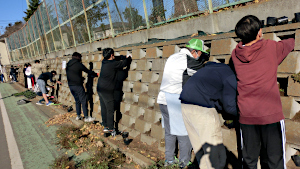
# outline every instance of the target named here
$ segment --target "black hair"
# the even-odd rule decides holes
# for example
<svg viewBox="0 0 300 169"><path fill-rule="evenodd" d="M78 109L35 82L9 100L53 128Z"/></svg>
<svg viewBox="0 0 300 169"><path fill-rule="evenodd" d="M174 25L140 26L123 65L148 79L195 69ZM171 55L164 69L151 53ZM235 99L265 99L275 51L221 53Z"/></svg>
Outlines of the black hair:
<svg viewBox="0 0 300 169"><path fill-rule="evenodd" d="M114 50L111 48L107 48L103 49L103 55L104 59L109 59L110 58L113 53L114 55Z"/></svg>
<svg viewBox="0 0 300 169"><path fill-rule="evenodd" d="M40 61L39 60L35 60L35 63L40 63Z"/></svg>
<svg viewBox="0 0 300 169"><path fill-rule="evenodd" d="M51 71L51 74L55 73L54 74L56 75L57 74L56 71L52 70L54 71Z"/></svg>
<svg viewBox="0 0 300 169"><path fill-rule="evenodd" d="M82 55L80 53L76 52L75 51L72 55L72 59L81 59Z"/></svg>
<svg viewBox="0 0 300 169"><path fill-rule="evenodd" d="M235 32L238 38L240 38L244 44L248 43L256 39L258 33L261 28L261 22L256 16L250 15L246 15L248 16L244 16L241 20L240 19L236 25L235 30Z"/></svg>
<svg viewBox="0 0 300 169"><path fill-rule="evenodd" d="M27 63L27 66L31 66L31 64L29 63Z"/></svg>
<svg viewBox="0 0 300 169"><path fill-rule="evenodd" d="M28 66L26 62L24 65L24 67L27 67Z"/></svg>
<svg viewBox="0 0 300 169"><path fill-rule="evenodd" d="M11 65L11 69L12 68L15 66Z"/></svg>

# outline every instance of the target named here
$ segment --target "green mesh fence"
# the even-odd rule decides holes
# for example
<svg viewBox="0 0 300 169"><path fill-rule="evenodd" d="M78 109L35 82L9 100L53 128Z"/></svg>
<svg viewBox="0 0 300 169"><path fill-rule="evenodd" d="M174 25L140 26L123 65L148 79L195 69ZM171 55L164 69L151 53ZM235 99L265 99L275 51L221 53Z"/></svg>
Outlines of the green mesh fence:
<svg viewBox="0 0 300 169"><path fill-rule="evenodd" d="M108 37L112 35L111 33L111 29L108 15L108 11L106 1L98 1L98 2L93 4L91 0L84 0L85 4L88 22L88 24L92 40L95 40Z"/></svg>
<svg viewBox="0 0 300 169"><path fill-rule="evenodd" d="M23 30L21 30L17 32L18 34L18 35L20 42L21 47L24 47L26 45L25 42L24 37L22 31Z"/></svg>
<svg viewBox="0 0 300 169"><path fill-rule="evenodd" d="M146 27L146 22L143 4L143 0L108 0L108 4L110 9L111 16L113 28L114 30L114 34L117 34L125 32L143 28Z"/></svg>
<svg viewBox="0 0 300 169"><path fill-rule="evenodd" d="M136 30L148 28L163 24L167 22L171 22L177 19L216 11L220 8L224 8L242 3L245 3L254 0L42 0L41 4L22 29L10 35L7 39L7 45L12 60L35 57L39 55L46 54L51 52L68 48L97 40L115 36Z"/></svg>
<svg viewBox="0 0 300 169"><path fill-rule="evenodd" d="M62 42L65 44L63 44L65 47L66 48L74 46L74 38L72 32L72 28L69 19L69 15L68 8L66 0L55 0L56 10L57 8L57 14L59 21L62 33Z"/></svg>

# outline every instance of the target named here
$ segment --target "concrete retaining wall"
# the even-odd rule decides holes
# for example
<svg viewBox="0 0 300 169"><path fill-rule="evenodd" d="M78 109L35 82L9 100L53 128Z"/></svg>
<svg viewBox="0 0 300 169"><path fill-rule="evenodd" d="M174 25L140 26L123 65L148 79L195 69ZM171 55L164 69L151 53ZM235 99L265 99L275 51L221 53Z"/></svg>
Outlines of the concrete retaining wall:
<svg viewBox="0 0 300 169"><path fill-rule="evenodd" d="M120 130L129 131L131 136L135 137L141 135L141 140L151 145L156 142L160 143L164 136L164 132L161 126L160 118L161 118L159 107L156 101L162 77L165 62L170 55L178 51L182 47L184 43L188 42L191 38L156 43L147 45L128 47L119 47L125 44L121 40L135 42L146 42L148 37L174 38L173 34L181 35L178 31L183 32L184 28L195 27L195 31L200 29L204 25L208 28L212 21L218 17L218 27L209 28L208 32L223 31L231 30L236 21L246 14L256 14L264 19L269 15L277 16L286 15L291 16L295 9L300 9L300 4L295 1L291 0L282 1L278 0L273 0L262 4L233 11L227 11L209 16L202 21L202 17L192 20L185 21L179 24L172 24L171 25L139 32L134 35L128 35L94 43L89 45L79 46L76 50L83 53L83 64L89 68L89 62L93 63L95 72L99 73L101 68L102 52L89 52L100 46L103 48L115 46L116 55L121 54L133 54L133 59L132 64L129 72L129 76L123 85L124 96L121 105L121 111L123 115L119 125ZM278 40L295 35L296 39L296 44L295 49L282 63L278 69L278 77L287 79L285 84L279 84L282 86L287 86L287 90L282 98L283 110L287 123L288 121L287 130L287 141L290 154L286 154L288 160L291 154L296 152L291 149L300 145L300 141L296 141L294 134L290 128L295 122L291 120L300 109L298 101L299 99L300 84L293 82L290 75L299 71L300 29L300 23L295 23L286 25L264 28L263 31L266 39ZM229 62L231 52L239 40L234 33L223 33L225 34L193 37L205 40L205 45L211 47L211 60L220 61L227 63ZM61 70L62 61L69 61L70 57L55 57L70 54L76 49L69 49L64 51L49 54L47 60L42 62L46 63L51 67L47 70L56 70L61 73L63 85L60 87L58 100L66 105L71 105L75 108L74 100L68 88L65 70ZM232 138L232 131L224 128L224 143L232 151L236 151L235 143ZM96 91L97 79L94 79L94 113L99 119L101 111L100 104ZM264 10L270 9L279 5L282 10L271 13ZM28 62L32 62L33 58L21 61L15 62L21 64ZM33 59L42 58L41 55ZM170 32L170 34L164 34L164 32ZM157 33L153 36L152 31ZM285 12L281 15L279 12ZM189 34L194 32L190 30ZM275 5L270 2L277 3ZM83 75L87 79L86 74ZM23 75L18 76L23 78ZM168 29L165 31L161 30Z"/></svg>

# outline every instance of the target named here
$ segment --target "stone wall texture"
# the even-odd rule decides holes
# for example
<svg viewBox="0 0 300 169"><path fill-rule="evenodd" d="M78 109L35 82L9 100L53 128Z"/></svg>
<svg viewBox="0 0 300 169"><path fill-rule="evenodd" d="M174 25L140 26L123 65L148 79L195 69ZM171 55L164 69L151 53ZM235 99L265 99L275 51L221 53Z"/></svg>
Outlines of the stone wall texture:
<svg viewBox="0 0 300 169"><path fill-rule="evenodd" d="M123 54L132 54L133 58L128 77L123 84L124 96L121 105L122 118L119 123L119 129L130 132L130 136L136 137L141 135L141 141L151 145L158 143L159 148L163 150L160 143L164 137L164 131L161 124L161 115L158 104L156 103L164 68L166 61L171 54L178 52L191 37L183 39L128 47L115 48L116 55ZM276 41L292 37L296 37L296 44L295 48L283 62L279 66L277 75L280 80L280 86L286 86L282 97L283 110L287 123L287 142L290 148L299 148L300 144L299 136L299 132L294 132L294 128L299 126L298 122L292 120L300 109L299 99L300 95L300 83L294 81L290 76L294 73L298 73L300 70L299 62L300 56L299 52L300 48L300 23L291 23L293 24L263 28L266 39L271 39ZM217 35L200 36L192 37L204 40L206 46L211 48L211 60L228 63L230 59L232 51L240 40L236 37L234 33L224 33ZM58 57L45 60L43 62L49 65L49 69L44 71L56 70L61 76L61 80L63 84L59 88L57 100L66 106L75 105L74 100L67 85L66 72L61 69L62 61L70 61L71 55L58 55ZM83 51L82 63L88 68L90 68L90 61L93 65L93 70L98 73L101 69L102 51L97 51L93 52ZM223 127L223 136L225 145L234 153L237 149L236 144L234 130ZM99 119L101 118L101 111L99 99L96 91L96 87L98 78L95 78L93 82L93 92L94 110L93 114ZM23 64L43 57L39 56L37 58L27 59L17 64ZM87 81L87 76L84 72L85 84ZM23 75L19 75L22 84L22 79Z"/></svg>

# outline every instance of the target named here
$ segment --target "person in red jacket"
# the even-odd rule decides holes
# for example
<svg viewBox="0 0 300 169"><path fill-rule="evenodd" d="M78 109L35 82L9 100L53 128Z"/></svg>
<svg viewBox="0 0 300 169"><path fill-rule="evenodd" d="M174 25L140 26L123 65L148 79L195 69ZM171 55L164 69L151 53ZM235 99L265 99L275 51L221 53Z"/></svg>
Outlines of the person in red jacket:
<svg viewBox="0 0 300 169"><path fill-rule="evenodd" d="M282 169L285 168L285 132L284 119L279 91L277 83L277 70L278 66L293 49L296 41L293 38L277 42L275 41L262 39L261 21L255 16L249 15L242 18L237 24L235 28L235 33L241 40L231 54L238 80L237 87L238 95L237 100L240 116L239 120L241 124L242 138L242 151L244 164L244 168L256 169L259 155L262 168Z"/></svg>

